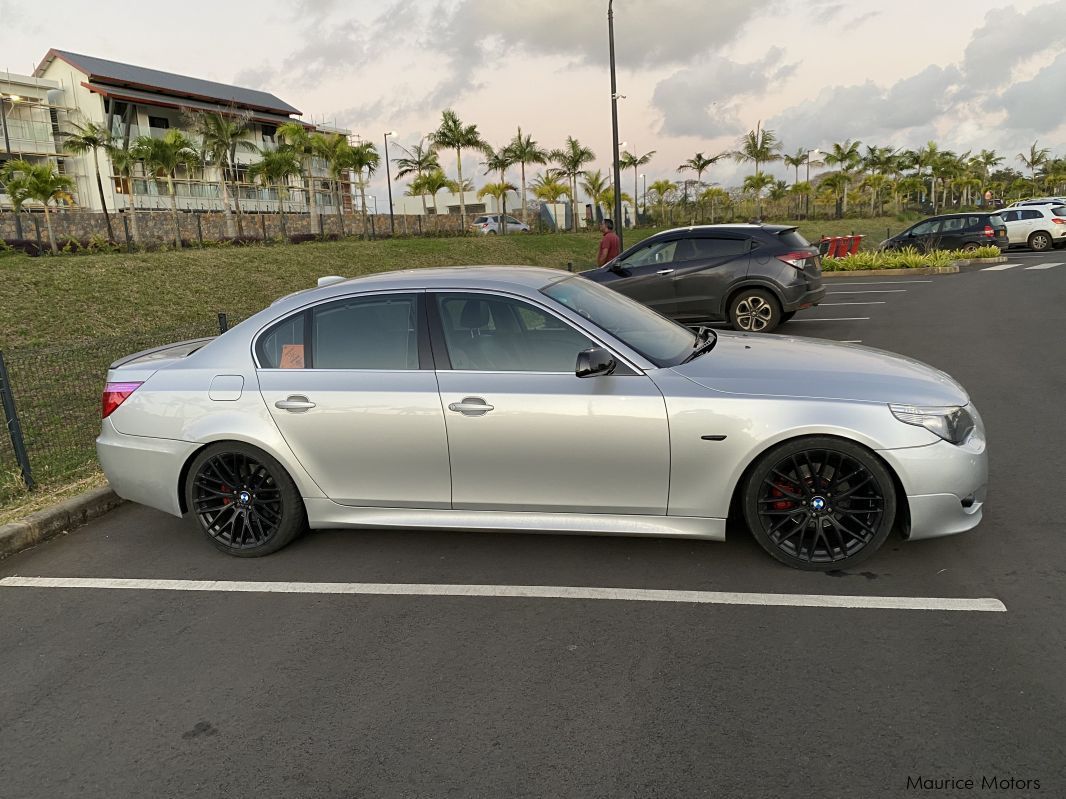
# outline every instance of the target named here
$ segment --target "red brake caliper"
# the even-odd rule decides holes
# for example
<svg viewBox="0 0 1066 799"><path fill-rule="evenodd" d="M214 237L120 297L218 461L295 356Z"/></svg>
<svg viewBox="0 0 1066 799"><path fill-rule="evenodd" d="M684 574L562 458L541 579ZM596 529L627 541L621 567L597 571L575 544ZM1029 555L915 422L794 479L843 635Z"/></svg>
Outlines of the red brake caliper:
<svg viewBox="0 0 1066 799"><path fill-rule="evenodd" d="M221 484L220 489L223 493L229 493L230 491L229 487L225 484ZM228 497L223 497L223 504L227 505L231 504L232 500Z"/></svg>

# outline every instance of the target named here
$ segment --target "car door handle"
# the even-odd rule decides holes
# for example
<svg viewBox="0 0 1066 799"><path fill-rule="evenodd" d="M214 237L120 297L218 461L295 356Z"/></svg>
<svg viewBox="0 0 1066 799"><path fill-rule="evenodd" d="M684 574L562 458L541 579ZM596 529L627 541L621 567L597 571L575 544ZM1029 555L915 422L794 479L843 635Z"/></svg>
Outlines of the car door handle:
<svg viewBox="0 0 1066 799"><path fill-rule="evenodd" d="M485 414L490 411L494 410L494 406L486 403L482 398L476 397L466 397L460 402L448 404L449 410L471 416L480 416Z"/></svg>
<svg viewBox="0 0 1066 799"><path fill-rule="evenodd" d="M661 275L665 275L672 274L676 270L672 268L668 269L657 270L656 274Z"/></svg>
<svg viewBox="0 0 1066 799"><path fill-rule="evenodd" d="M317 406L315 403L308 400L307 396L297 395L293 395L284 400L279 400L274 403L276 408L292 412L304 412Z"/></svg>

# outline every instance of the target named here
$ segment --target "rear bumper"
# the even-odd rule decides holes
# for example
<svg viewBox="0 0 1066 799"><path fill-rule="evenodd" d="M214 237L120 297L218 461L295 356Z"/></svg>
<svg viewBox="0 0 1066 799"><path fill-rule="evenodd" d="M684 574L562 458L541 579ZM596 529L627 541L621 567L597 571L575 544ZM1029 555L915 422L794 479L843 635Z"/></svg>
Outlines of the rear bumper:
<svg viewBox="0 0 1066 799"><path fill-rule="evenodd" d="M913 539L941 537L971 530L981 522L987 494L988 471L986 446L983 433L979 428L961 447L942 441L928 446L879 451L900 478L909 507L910 525L907 537Z"/></svg>
<svg viewBox="0 0 1066 799"><path fill-rule="evenodd" d="M822 301L826 294L826 289L823 285L814 289L810 289L805 286L796 288L789 288L784 296L782 306L784 312L791 312L816 305Z"/></svg>
<svg viewBox="0 0 1066 799"><path fill-rule="evenodd" d="M102 422L101 435L96 439L98 459L113 490L122 498L152 507L177 516L182 516L178 495L180 474L183 466L200 445L192 442L127 435L118 432L108 418Z"/></svg>

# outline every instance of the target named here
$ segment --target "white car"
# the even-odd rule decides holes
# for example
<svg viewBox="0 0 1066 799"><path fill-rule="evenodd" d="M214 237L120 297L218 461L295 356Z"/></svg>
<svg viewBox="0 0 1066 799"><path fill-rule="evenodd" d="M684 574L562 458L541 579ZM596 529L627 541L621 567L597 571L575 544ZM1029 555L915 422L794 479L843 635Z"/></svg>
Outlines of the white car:
<svg viewBox="0 0 1066 799"><path fill-rule="evenodd" d="M1032 198L1019 200L1009 204L1006 208L1014 208L1023 206L1060 205L1066 205L1066 198L1058 197L1045 197L1043 198Z"/></svg>
<svg viewBox="0 0 1066 799"><path fill-rule="evenodd" d="M1042 205L1029 205L1005 208L998 212L1006 224L1009 246L1026 246L1035 251L1045 251L1055 247L1066 245L1066 206Z"/></svg>
<svg viewBox="0 0 1066 799"><path fill-rule="evenodd" d="M471 225L471 230L476 233L486 235L500 233L500 214L484 214L477 217ZM509 215L503 215L507 233L530 232L529 226Z"/></svg>

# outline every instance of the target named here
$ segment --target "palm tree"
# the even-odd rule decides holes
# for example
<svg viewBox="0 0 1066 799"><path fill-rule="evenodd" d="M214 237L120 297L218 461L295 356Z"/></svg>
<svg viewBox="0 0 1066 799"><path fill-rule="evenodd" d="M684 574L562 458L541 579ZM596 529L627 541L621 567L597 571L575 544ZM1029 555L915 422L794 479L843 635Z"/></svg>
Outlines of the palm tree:
<svg viewBox="0 0 1066 799"><path fill-rule="evenodd" d="M419 189L423 195L427 194L431 196L433 200L434 213L435 219L435 228L439 230L439 219L441 215L439 208L437 206L436 195L441 191L446 189L450 190L452 183L440 168L436 168L429 171L415 181L419 184Z"/></svg>
<svg viewBox="0 0 1066 799"><path fill-rule="evenodd" d="M726 156L728 154L724 153L715 156L705 157L702 152L697 152L693 157L688 159L677 167L677 172L692 171L696 173L697 190L702 187L702 174L710 167ZM687 183L686 185L686 196L687 194Z"/></svg>
<svg viewBox="0 0 1066 799"><path fill-rule="evenodd" d="M456 152L459 190L461 225L464 232L466 230L465 185L463 178L461 157L463 149L474 149L484 152L488 146L479 133L476 125L464 125L453 110L447 109L442 114L441 126L429 136L434 150L449 149Z"/></svg>
<svg viewBox="0 0 1066 799"><path fill-rule="evenodd" d="M350 146L345 136L338 134L314 134L311 139L311 145L314 156L319 158L326 162L331 179L331 188L341 236L345 235L343 212L343 204L341 200L341 184L349 169Z"/></svg>
<svg viewBox="0 0 1066 799"><path fill-rule="evenodd" d="M633 168L634 180L634 197L639 196L638 187L638 168L645 165L650 161L657 151L653 150L639 156L624 150L620 158L619 165L621 169Z"/></svg>
<svg viewBox="0 0 1066 799"><path fill-rule="evenodd" d="M527 164L546 164L550 154L538 145L529 134L523 135L520 125L515 136L507 147L513 162L521 165L521 189L522 221L527 224L526 177L525 169Z"/></svg>
<svg viewBox="0 0 1066 799"><path fill-rule="evenodd" d="M871 216L878 216L881 210L881 192L889 183L889 179L885 174L870 174L862 181L862 186L870 191L871 198L870 209Z"/></svg>
<svg viewBox="0 0 1066 799"><path fill-rule="evenodd" d="M700 200L701 204L709 202L711 205L711 224L714 224L717 205L720 201L729 202L729 194L722 188L716 186L707 188L700 196Z"/></svg>
<svg viewBox="0 0 1066 799"><path fill-rule="evenodd" d="M795 176L794 185L799 183L799 169L806 164L808 152L805 148L799 148L794 155L784 155L782 159L785 165L795 169Z"/></svg>
<svg viewBox="0 0 1066 799"><path fill-rule="evenodd" d="M759 123L755 130L750 131L740 140L739 149L730 154L738 163L753 162L756 174L760 173L762 164L768 163L783 159L777 151L782 147L774 131L761 129L761 123Z"/></svg>
<svg viewBox="0 0 1066 799"><path fill-rule="evenodd" d="M179 167L191 168L199 163L200 157L193 144L179 129L169 129L161 139L150 136L139 136L131 149L139 160L143 162L147 171L157 176L162 175L166 180L170 202L175 234L175 247L181 248L180 228L174 181Z"/></svg>
<svg viewBox="0 0 1066 799"><path fill-rule="evenodd" d="M140 161L134 153L130 150L112 145L108 149L109 158L116 173L122 177L128 199L128 216L135 244L141 245L142 241L139 225L139 219L136 207L136 183L135 178L136 168Z"/></svg>
<svg viewBox="0 0 1066 799"><path fill-rule="evenodd" d="M847 212L848 188L852 174L862 161L859 151L861 142L847 139L842 143L833 143L831 152L826 153L824 161L827 166L836 166L847 179L841 183L842 191L841 211L839 215L843 217Z"/></svg>
<svg viewBox="0 0 1066 799"><path fill-rule="evenodd" d="M568 178L571 189L570 196L575 208L572 217L572 230L577 232L577 216L576 209L577 187L577 177L583 173L583 168L586 164L595 160L595 155L591 149L580 144L580 142L568 135L565 147L551 151L550 159L559 165L561 173Z"/></svg>
<svg viewBox="0 0 1066 799"><path fill-rule="evenodd" d="M53 254L58 253L49 206L53 202L58 206L60 201L73 202L71 191L74 186L73 180L68 176L60 175L53 171L51 164L33 164L23 160L13 160L4 163L0 171L0 179L4 183L6 192L12 200L16 212L20 211L23 204L28 200L36 200L43 204L45 218L50 246Z"/></svg>
<svg viewBox="0 0 1066 799"><path fill-rule="evenodd" d="M610 187L610 178L604 175L600 169L595 171L585 171L580 187L591 199L595 208L599 211L601 205L605 204L604 200L606 193ZM608 210L614 205L607 205ZM616 224L620 224L619 220L615 220Z"/></svg>
<svg viewBox="0 0 1066 799"><path fill-rule="evenodd" d="M440 169L438 156L427 143L426 137L422 137L418 144L409 149L402 145L398 145L404 156L392 160L397 168L395 178L399 180L413 174L416 178L412 185L429 172ZM423 207L423 215L429 216L424 192L420 195Z"/></svg>
<svg viewBox="0 0 1066 799"><path fill-rule="evenodd" d="M200 150L207 162L214 166L217 172L227 234L231 238L236 237L238 233L231 211L227 175L232 174L236 153L238 149L250 152L255 151L255 145L246 138L250 116L248 113L235 111L231 114L224 114L217 112L197 112L190 115L189 122L194 133L198 134L201 140Z"/></svg>
<svg viewBox="0 0 1066 799"><path fill-rule="evenodd" d="M363 235L365 239L368 235L368 215L365 189L367 183L376 170L380 163L380 157L374 144L368 141L363 141L349 148L345 163L348 168L356 171L361 200L363 221Z"/></svg>
<svg viewBox="0 0 1066 799"><path fill-rule="evenodd" d="M253 164L248 171L251 178L260 180L264 186L275 188L278 196L278 207L283 237L288 238L285 210L291 178L302 177L301 164L301 153L296 149L284 144L276 148L270 149L265 148L259 149L260 160Z"/></svg>
<svg viewBox="0 0 1066 799"><path fill-rule="evenodd" d="M767 199L772 202L780 204L788 197L788 185L786 180L775 180L770 185L767 194Z"/></svg>
<svg viewBox="0 0 1066 799"><path fill-rule="evenodd" d="M850 182L850 177L842 171L838 171L821 177L819 188L823 190L832 190L835 204L839 205L842 193L845 192Z"/></svg>
<svg viewBox="0 0 1066 799"><path fill-rule="evenodd" d="M495 171L500 173L500 181L496 186L507 184L506 175L506 170L515 163L507 145L497 150L487 145L485 150L486 158L484 164L486 168L485 173L487 175ZM503 214L499 215L498 229L500 234L506 234L506 227L504 223ZM477 198L482 199L486 195L479 193ZM491 193L488 194L501 200L501 197ZM505 203L505 194L502 199Z"/></svg>
<svg viewBox="0 0 1066 799"><path fill-rule="evenodd" d="M932 202L932 213L937 214L936 178L935 171L935 165L942 153L935 142L930 140L925 147L919 149L911 154L911 160L916 170L918 176L921 176L923 168L928 167L930 172L930 194Z"/></svg>
<svg viewBox="0 0 1066 799"><path fill-rule="evenodd" d="M665 224L665 207L673 195L676 191L676 184L669 180L661 179L649 185L649 190L656 198L656 202L659 206L660 212L660 224Z"/></svg>
<svg viewBox="0 0 1066 799"><path fill-rule="evenodd" d="M763 190L774 184L774 179L770 175L761 172L757 172L752 175L746 177L743 183L742 190L752 194L754 201L754 215L756 219L761 219L761 213L760 200Z"/></svg>
<svg viewBox="0 0 1066 799"><path fill-rule="evenodd" d="M313 174L313 160L315 156L314 136L304 124L296 120L292 120L277 127L276 135L281 138L282 142L294 150L298 155L301 167L301 182L305 183L308 196L308 203L312 223L316 222L319 214Z"/></svg>
<svg viewBox="0 0 1066 799"><path fill-rule="evenodd" d="M109 241L115 241L111 222L105 200L98 155L101 149L106 150L112 143L112 137L109 131L90 120L82 121L69 121L72 130L60 132L60 137L64 140L66 147L71 153L78 154L92 153L98 192L105 220Z"/></svg>
<svg viewBox="0 0 1066 799"><path fill-rule="evenodd" d="M497 200L501 207L501 211L498 215L500 232L505 234L506 228L504 220L506 213L506 196L509 191L517 191L517 187L506 181L501 181L497 183L486 183L477 193L477 198L481 199L487 196L491 196Z"/></svg>
<svg viewBox="0 0 1066 799"><path fill-rule="evenodd" d="M554 170L550 170L537 176L531 184L534 196L546 203L554 205L563 197L569 195L570 191L569 187L558 179L560 175ZM556 232L561 232L560 226L556 223Z"/></svg>
<svg viewBox="0 0 1066 799"><path fill-rule="evenodd" d="M1037 148L1038 141L1034 141L1028 154L1019 153L1016 158L1023 163L1023 165L1031 171L1031 177L1034 195L1038 192L1036 178L1036 170L1047 163L1050 153L1049 148Z"/></svg>

